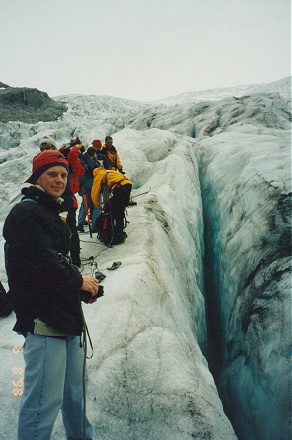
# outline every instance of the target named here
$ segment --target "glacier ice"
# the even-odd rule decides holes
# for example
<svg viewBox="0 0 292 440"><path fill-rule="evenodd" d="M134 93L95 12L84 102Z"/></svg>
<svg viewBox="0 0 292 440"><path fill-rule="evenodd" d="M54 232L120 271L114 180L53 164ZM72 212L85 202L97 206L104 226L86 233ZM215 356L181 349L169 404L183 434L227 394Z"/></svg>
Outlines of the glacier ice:
<svg viewBox="0 0 292 440"><path fill-rule="evenodd" d="M128 237L124 245L106 249L94 238L82 236L83 271L89 270L86 257L95 256L99 269L105 272L113 261L122 260L120 268L109 273L103 282L106 294L93 306L83 306L94 347L94 357L88 361L90 387L87 396L87 410L97 438L107 440L165 439L182 440L194 439L288 440L290 433L289 379L291 375L289 343L291 338L290 262L288 252L290 173L290 134L288 100L273 89L253 93L245 88L243 95L224 92L180 96L164 102L143 104L114 98L74 95L57 98L67 103L69 110L58 121L27 124L16 122L0 124L1 136L0 150L1 224L14 203L20 199L19 189L30 171L32 157L42 136L49 134L61 145L77 134L89 145L92 140L112 134L126 171L134 183L133 193L139 205L128 209ZM21 351L22 338L11 331L15 319L13 315L0 321L2 340L0 374L3 385L3 400L0 421L2 438L15 438L17 413L21 380L17 375L23 366ZM58 417L52 439L63 439L62 422ZM1 245L0 279L5 282L3 249Z"/></svg>

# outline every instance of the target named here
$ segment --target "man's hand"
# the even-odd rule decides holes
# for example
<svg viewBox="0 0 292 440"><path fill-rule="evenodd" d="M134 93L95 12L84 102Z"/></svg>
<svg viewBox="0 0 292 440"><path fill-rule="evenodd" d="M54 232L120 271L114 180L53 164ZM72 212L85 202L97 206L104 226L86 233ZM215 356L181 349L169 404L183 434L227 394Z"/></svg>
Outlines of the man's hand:
<svg viewBox="0 0 292 440"><path fill-rule="evenodd" d="M97 279L92 277L89 275L84 275L82 276L83 280L83 283L80 289L84 291L85 293L81 297L84 302L91 304L95 302L96 302L98 296L97 295L99 288L99 284Z"/></svg>
<svg viewBox="0 0 292 440"><path fill-rule="evenodd" d="M99 284L97 279L92 277L89 275L84 275L82 276L83 280L83 283L80 289L86 291L90 292L92 295L93 296L97 294Z"/></svg>

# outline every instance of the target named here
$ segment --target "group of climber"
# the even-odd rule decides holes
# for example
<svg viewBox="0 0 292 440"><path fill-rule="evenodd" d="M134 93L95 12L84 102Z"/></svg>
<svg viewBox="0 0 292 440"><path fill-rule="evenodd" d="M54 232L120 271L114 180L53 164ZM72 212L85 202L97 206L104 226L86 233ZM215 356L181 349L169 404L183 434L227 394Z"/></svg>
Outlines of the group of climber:
<svg viewBox="0 0 292 440"><path fill-rule="evenodd" d="M71 231L71 244L70 255L73 263L80 268L80 241L78 232L85 232L84 225L90 225L91 233L97 233L100 241L107 246L123 243L127 236L125 229L126 225L125 210L129 203L132 187L132 183L125 174L119 155L113 144L113 136L106 136L104 144L98 139L94 139L87 150L78 136L70 140L69 145L63 145L59 150L64 156L68 164L69 173L66 189L62 196L67 209L67 223ZM49 150L57 150L56 141L49 136L45 136L40 143L40 151ZM82 203L78 206L77 194L82 197ZM78 219L75 217L79 208Z"/></svg>

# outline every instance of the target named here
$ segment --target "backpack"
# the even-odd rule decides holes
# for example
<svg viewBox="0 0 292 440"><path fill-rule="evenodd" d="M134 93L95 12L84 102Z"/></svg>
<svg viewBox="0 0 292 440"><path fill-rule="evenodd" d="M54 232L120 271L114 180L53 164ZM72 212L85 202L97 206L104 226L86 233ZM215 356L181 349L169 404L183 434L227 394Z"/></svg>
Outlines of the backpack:
<svg viewBox="0 0 292 440"><path fill-rule="evenodd" d="M99 162L93 159L87 154L85 153L86 154L81 154L80 157L81 162L84 167L86 171L86 175L87 173L90 177L93 176L93 170L98 167L100 166Z"/></svg>
<svg viewBox="0 0 292 440"><path fill-rule="evenodd" d="M81 185L83 185L90 179L92 185L93 179L93 170L98 167L100 166L98 162L93 159L85 153L85 154L80 155L80 158L81 162L85 169L86 170L84 175L79 179Z"/></svg>
<svg viewBox="0 0 292 440"><path fill-rule="evenodd" d="M110 200L104 204L104 212L97 218L96 223L94 227L97 231L99 240L107 246L114 244L118 244L123 242L127 236L125 230L127 222L124 215L124 229L122 233L117 236L115 229L115 221L112 216L110 210Z"/></svg>
<svg viewBox="0 0 292 440"><path fill-rule="evenodd" d="M95 228L98 234L98 237L100 241L106 245L110 245L112 240L114 231L113 226L112 219L110 213L105 213L103 212L97 219L96 221Z"/></svg>

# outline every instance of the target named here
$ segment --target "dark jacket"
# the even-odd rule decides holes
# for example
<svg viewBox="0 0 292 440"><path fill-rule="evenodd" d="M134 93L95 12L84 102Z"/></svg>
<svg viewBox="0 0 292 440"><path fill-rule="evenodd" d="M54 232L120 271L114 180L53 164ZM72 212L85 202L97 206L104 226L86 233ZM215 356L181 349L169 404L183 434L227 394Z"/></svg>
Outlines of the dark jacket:
<svg viewBox="0 0 292 440"><path fill-rule="evenodd" d="M70 233L68 227L59 217L59 213L64 211L64 207L53 198L36 187L29 187L22 190L24 197L21 202L14 206L6 219L3 229L3 236L6 241L5 246L5 262L12 304L16 314L17 320L14 330L26 336L28 331L33 333L34 325L34 319L38 318L54 329L69 334L78 335L82 333L83 323L79 292L83 282L81 274L76 267L65 262L61 255L66 256L70 246Z"/></svg>

